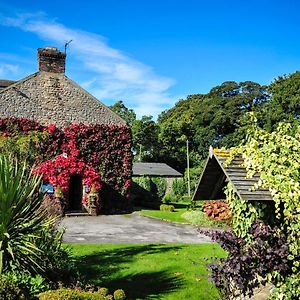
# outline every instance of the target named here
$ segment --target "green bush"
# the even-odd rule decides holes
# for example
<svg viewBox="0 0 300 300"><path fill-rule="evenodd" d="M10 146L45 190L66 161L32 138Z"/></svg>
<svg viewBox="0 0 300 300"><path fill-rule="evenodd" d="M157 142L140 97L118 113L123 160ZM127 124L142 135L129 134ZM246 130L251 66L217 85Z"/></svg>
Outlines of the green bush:
<svg viewBox="0 0 300 300"><path fill-rule="evenodd" d="M299 299L300 291L300 274L298 273L299 274L294 274L287 277L285 279L283 283L272 291L269 299L272 300L282 299L283 300L295 300Z"/></svg>
<svg viewBox="0 0 300 300"><path fill-rule="evenodd" d="M160 205L160 210L163 211L167 211L171 212L175 211L175 207L173 205L169 205L164 204Z"/></svg>
<svg viewBox="0 0 300 300"><path fill-rule="evenodd" d="M119 289L115 291L113 295L115 300L124 300L126 297L125 292L121 289Z"/></svg>
<svg viewBox="0 0 300 300"><path fill-rule="evenodd" d="M2 277L5 281L6 280L16 286L26 294L27 298L31 298L40 293L49 289L50 289L50 285L47 282L42 276L38 275L33 276L28 272L25 271L21 272L16 270L12 270L14 271L2 273Z"/></svg>
<svg viewBox="0 0 300 300"><path fill-rule="evenodd" d="M114 292L114 296L110 295L107 294L108 290L104 288L102 288L97 291L83 291L67 288L61 288L57 290L55 290L47 291L38 295L38 299L41 300L106 300L110 299L114 300L122 300L126 298L124 291L119 289Z"/></svg>
<svg viewBox="0 0 300 300"><path fill-rule="evenodd" d="M166 204L172 203L176 203L177 202L177 198L171 194L167 193L169 194L167 194L163 197L162 202Z"/></svg>
<svg viewBox="0 0 300 300"><path fill-rule="evenodd" d="M26 298L24 294L20 288L12 282L5 278L4 279L1 275L0 280L0 299L3 300L25 300Z"/></svg>
<svg viewBox="0 0 300 300"><path fill-rule="evenodd" d="M161 199L163 198L166 192L167 183L165 178L161 177L152 177L151 179L154 184L156 187L156 194L155 196ZM154 192L155 192L155 191L151 191Z"/></svg>
<svg viewBox="0 0 300 300"><path fill-rule="evenodd" d="M184 180L183 178L178 178L180 179L175 179L172 184L172 189L173 193L176 197L180 198L186 195L188 191L187 190L187 184Z"/></svg>
<svg viewBox="0 0 300 300"><path fill-rule="evenodd" d="M150 177L146 176L142 176L140 177L136 177L133 179L140 187L149 192L151 191L151 182Z"/></svg>

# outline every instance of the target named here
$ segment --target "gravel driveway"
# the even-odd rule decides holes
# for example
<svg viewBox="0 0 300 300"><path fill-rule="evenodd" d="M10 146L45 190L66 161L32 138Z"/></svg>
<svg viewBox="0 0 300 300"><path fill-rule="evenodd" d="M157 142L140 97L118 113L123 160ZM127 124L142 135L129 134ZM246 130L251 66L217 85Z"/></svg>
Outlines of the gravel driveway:
<svg viewBox="0 0 300 300"><path fill-rule="evenodd" d="M103 215L95 217L88 216L80 217L67 217L62 220L62 226L66 228L66 231L64 235L64 242L69 243L97 243L101 244L108 243L196 243L208 243L212 241L207 237L198 233L196 228L190 225L184 225L167 222L139 215L139 214L134 213L129 215Z"/></svg>

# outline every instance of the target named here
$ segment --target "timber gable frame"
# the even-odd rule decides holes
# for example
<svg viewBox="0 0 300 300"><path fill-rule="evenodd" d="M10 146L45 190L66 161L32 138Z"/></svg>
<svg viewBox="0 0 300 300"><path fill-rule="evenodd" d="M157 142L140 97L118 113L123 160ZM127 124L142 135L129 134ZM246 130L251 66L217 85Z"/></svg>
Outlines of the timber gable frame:
<svg viewBox="0 0 300 300"><path fill-rule="evenodd" d="M271 193L268 189L264 189L260 187L258 189L254 189L254 185L260 180L260 174L256 173L252 177L248 178L246 168L242 165L244 161L242 157L235 157L228 165L227 162L229 155L229 150L219 149L213 149L211 146L209 150L209 155L200 178L193 197L193 200L215 200L221 198L222 189L226 186L227 182L231 182L234 190L241 199L248 201L272 201L273 199Z"/></svg>

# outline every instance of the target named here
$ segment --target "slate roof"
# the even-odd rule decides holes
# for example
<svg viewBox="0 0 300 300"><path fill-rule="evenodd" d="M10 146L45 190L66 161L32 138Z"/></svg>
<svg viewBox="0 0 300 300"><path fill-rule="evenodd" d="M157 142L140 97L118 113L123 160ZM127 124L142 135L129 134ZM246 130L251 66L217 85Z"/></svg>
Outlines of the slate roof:
<svg viewBox="0 0 300 300"><path fill-rule="evenodd" d="M133 176L150 176L171 177L182 177L182 174L172 168L168 165L164 163L151 163L135 162L137 163L133 163Z"/></svg>
<svg viewBox="0 0 300 300"><path fill-rule="evenodd" d="M16 82L17 81L11 80L0 79L0 90L1 90Z"/></svg>
<svg viewBox="0 0 300 300"><path fill-rule="evenodd" d="M229 180L232 184L234 189L241 199L252 201L272 201L271 191L262 188L252 191L254 184L257 183L260 178L260 174L256 174L251 178L247 178L247 170L242 166L243 160L241 157L235 157L227 167L225 164L229 156L229 151L210 148L210 153L195 192L193 196L193 200L215 200L221 189L226 185Z"/></svg>

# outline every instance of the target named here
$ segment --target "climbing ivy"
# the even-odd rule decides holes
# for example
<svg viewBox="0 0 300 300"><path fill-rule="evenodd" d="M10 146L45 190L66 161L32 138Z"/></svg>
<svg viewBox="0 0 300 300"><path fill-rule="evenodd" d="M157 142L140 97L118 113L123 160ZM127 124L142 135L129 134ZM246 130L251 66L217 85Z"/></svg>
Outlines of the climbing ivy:
<svg viewBox="0 0 300 300"><path fill-rule="evenodd" d="M254 185L254 189L262 188L270 190L275 204L275 214L278 221L280 230L288 235L289 260L293 263L292 271L296 273L299 272L300 260L300 158L300 125L295 132L290 123L282 123L271 133L260 128L256 125L254 116L252 114L253 123L249 128L246 141L243 145L231 149L231 159L236 156L242 156L244 160L243 164L247 171L247 176L251 177L256 173L260 173L260 180ZM233 227L237 234L242 237L247 237L247 231L255 219L261 216L261 210L251 204L237 198L234 194L231 186L229 186L226 191L229 202L234 211Z"/></svg>
<svg viewBox="0 0 300 300"><path fill-rule="evenodd" d="M249 242L252 240L252 235L250 234L250 230L251 226L254 222L254 221L260 217L260 210L251 203L240 198L235 192L232 185L230 181L225 189L226 198L228 202L230 208L232 212L232 227L236 235L240 238L242 238Z"/></svg>

